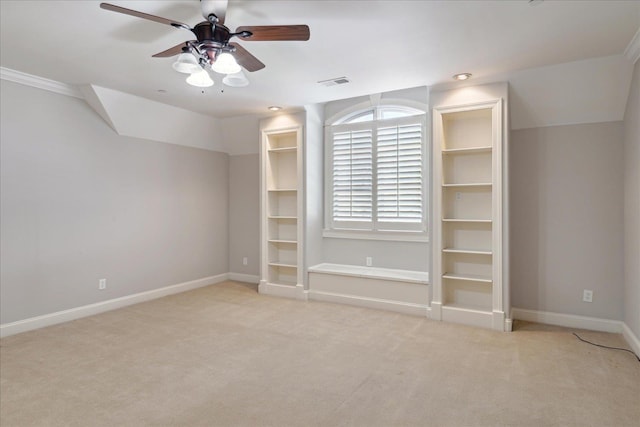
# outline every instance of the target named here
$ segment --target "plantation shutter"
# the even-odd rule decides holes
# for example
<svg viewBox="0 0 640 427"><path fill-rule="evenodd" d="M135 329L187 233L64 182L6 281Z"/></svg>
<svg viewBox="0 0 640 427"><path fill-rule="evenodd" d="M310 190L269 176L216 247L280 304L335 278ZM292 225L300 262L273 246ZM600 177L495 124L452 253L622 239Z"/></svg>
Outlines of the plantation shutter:
<svg viewBox="0 0 640 427"><path fill-rule="evenodd" d="M371 223L373 214L373 132L371 128L359 130L339 131L333 132L333 186L332 190L333 198L333 221L350 221L355 228L357 222L366 222Z"/></svg>
<svg viewBox="0 0 640 427"><path fill-rule="evenodd" d="M410 223L421 224L423 219L423 172L422 127L420 122L411 124L387 126L377 128L377 148L376 153L377 175L377 218L379 222Z"/></svg>

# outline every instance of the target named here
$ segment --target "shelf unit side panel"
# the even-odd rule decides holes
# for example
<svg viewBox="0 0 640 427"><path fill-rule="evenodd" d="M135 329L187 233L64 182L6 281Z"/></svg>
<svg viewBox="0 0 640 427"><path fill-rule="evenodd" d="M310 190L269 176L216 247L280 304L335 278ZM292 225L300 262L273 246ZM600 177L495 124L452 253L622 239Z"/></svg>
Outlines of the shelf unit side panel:
<svg viewBox="0 0 640 427"><path fill-rule="evenodd" d="M492 208L493 228L493 245L495 249L494 253L493 268L494 291L493 294L493 311L504 311L503 296L503 284L502 280L503 272L502 253L503 243L503 229L502 225L503 211L503 177L502 173L503 169L502 157L503 153L502 146L503 137L502 130L502 100L499 100L492 110L492 133L494 150L492 154L493 182L493 204Z"/></svg>
<svg viewBox="0 0 640 427"><path fill-rule="evenodd" d="M443 213L445 218L460 219L492 219L492 194L491 187L486 187L478 188L473 187L469 188L443 188Z"/></svg>
<svg viewBox="0 0 640 427"><path fill-rule="evenodd" d="M451 253L446 253L443 257L444 270L448 273L463 275L484 277L491 280L493 274L492 267L492 257L489 255L473 254Z"/></svg>
<svg viewBox="0 0 640 427"><path fill-rule="evenodd" d="M486 151L488 152L456 154L449 154L443 157L443 174L444 184L461 184L484 183L491 183L493 178L492 169L492 151Z"/></svg>
<svg viewBox="0 0 640 427"><path fill-rule="evenodd" d="M298 209L297 202L297 192L269 192L268 196L269 208L269 216L297 216Z"/></svg>
<svg viewBox="0 0 640 427"><path fill-rule="evenodd" d="M491 122L492 116L492 112L490 108L483 108L481 109L474 109L467 111L463 111L448 113L443 117L444 134L443 145L443 149L454 149L478 147L491 145L492 129Z"/></svg>
<svg viewBox="0 0 640 427"><path fill-rule="evenodd" d="M488 283L471 282L447 279L444 279L443 283L444 289L444 302L445 306L449 305L459 308L467 308L472 310L491 311L492 305L492 285Z"/></svg>
<svg viewBox="0 0 640 427"><path fill-rule="evenodd" d="M267 180L269 183L269 189L277 190L280 189L296 189L298 180L297 171L297 158L296 154L297 150L292 151L278 152L268 152L269 163Z"/></svg>
<svg viewBox="0 0 640 427"><path fill-rule="evenodd" d="M268 132L268 138L269 142L268 147L269 150L280 150L290 148L297 148L297 133L293 131L288 131L286 132Z"/></svg>
<svg viewBox="0 0 640 427"><path fill-rule="evenodd" d="M477 250L484 251L492 251L492 225L489 223L446 223L443 227L443 242L445 248Z"/></svg>

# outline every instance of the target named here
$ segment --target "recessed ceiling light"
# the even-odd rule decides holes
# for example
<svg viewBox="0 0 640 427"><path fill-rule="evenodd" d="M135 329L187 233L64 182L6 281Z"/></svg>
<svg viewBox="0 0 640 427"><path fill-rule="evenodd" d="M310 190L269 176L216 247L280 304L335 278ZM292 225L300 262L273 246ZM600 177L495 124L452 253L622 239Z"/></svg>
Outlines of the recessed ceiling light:
<svg viewBox="0 0 640 427"><path fill-rule="evenodd" d="M453 79L458 80L460 81L469 79L472 75L471 73L461 73L453 75Z"/></svg>
<svg viewBox="0 0 640 427"><path fill-rule="evenodd" d="M279 111L283 108L279 106L271 106L267 108L269 109L267 110L274 111Z"/></svg>

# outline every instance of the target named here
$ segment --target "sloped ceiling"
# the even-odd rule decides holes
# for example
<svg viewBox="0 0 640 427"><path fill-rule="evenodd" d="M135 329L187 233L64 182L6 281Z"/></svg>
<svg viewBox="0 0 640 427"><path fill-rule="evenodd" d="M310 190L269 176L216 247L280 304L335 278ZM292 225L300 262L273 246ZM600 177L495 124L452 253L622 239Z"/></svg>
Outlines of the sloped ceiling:
<svg viewBox="0 0 640 427"><path fill-rule="evenodd" d="M633 60L640 56L640 2L628 1L544 2L533 8L525 1L339 1L269 1L230 0L227 22L262 24L308 23L313 37L310 42L266 42L244 43L269 66L264 70L250 75L251 85L247 88L221 88L219 77L214 89L201 90L184 84L184 76L171 70L171 59L154 59L149 56L184 39L185 34L163 25L101 10L97 1L4 1L0 2L0 66L48 79L50 86L67 87L71 94L81 90L88 103L120 134L234 153L256 152L255 141L246 136L267 113L265 106L281 103L289 111L299 111L303 106L420 86L442 89L500 81L510 82L511 129L622 120L633 69ZM177 1L114 1L115 4L188 22L200 21L196 0ZM345 75L353 82L328 88L317 84L317 80ZM475 76L467 82L452 82L450 75L460 71L471 71ZM46 16L46 25L34 25L33 16Z"/></svg>
<svg viewBox="0 0 640 427"><path fill-rule="evenodd" d="M100 9L98 0L62 1L2 0L0 4L0 66L78 86L95 85L220 118L264 113L267 106L275 104L288 108L419 86L433 86L451 81L451 74L470 71L477 80L506 73L595 58L622 54L640 25L640 2L608 0L564 1L544 1L532 7L527 0L495 1L310 0L298 1L261 0L229 0L226 22L232 30L239 25L309 24L312 38L307 42L240 42L268 66L264 69L247 75L251 84L246 88L228 88L221 85L221 76L214 73L215 87L203 90L188 86L183 76L171 68L172 58L157 59L150 56L193 37L188 31ZM193 25L202 19L198 0L156 0L138 1L112 0L114 4L181 21ZM325 88L316 82L340 76L347 76L352 83Z"/></svg>

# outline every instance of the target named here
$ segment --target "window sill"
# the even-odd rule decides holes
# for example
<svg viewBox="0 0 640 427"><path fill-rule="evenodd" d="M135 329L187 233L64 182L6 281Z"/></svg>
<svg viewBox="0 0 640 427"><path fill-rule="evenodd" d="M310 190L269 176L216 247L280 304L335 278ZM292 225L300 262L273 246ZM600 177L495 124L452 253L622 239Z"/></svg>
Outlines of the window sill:
<svg viewBox="0 0 640 427"><path fill-rule="evenodd" d="M325 229L323 232L323 238L333 238L359 240L397 241L406 242L419 242L428 243L429 239L428 234L421 232L382 231L377 232L353 230L335 230Z"/></svg>

